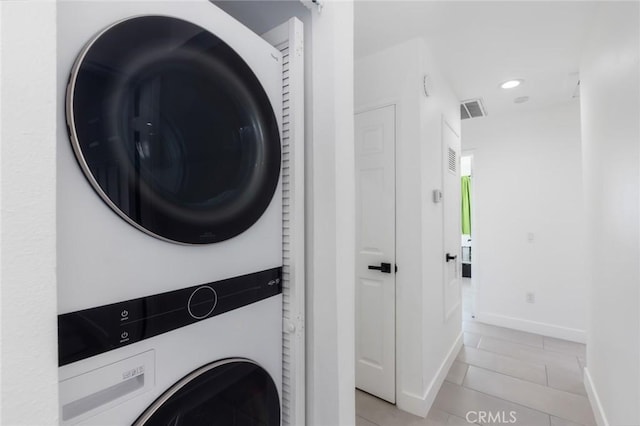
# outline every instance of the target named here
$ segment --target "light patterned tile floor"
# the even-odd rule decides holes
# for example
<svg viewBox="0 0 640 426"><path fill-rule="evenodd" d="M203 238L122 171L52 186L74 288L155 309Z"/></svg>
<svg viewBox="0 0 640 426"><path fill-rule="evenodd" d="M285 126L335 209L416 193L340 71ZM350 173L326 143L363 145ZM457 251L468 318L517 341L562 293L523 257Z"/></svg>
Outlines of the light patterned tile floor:
<svg viewBox="0 0 640 426"><path fill-rule="evenodd" d="M356 391L357 426L461 426L474 424L484 426L508 423L517 426L589 426L596 425L582 381L582 371L586 364L584 345L572 342L484 324L476 321L472 311L474 294L468 282L463 284L463 315L464 345L448 374L427 417L423 419L399 410L393 405L360 391ZM485 411L488 415L483 418L474 413ZM466 420L468 412L474 412L467 418L477 423L471 423ZM515 423L509 415L514 412Z"/></svg>
<svg viewBox="0 0 640 426"><path fill-rule="evenodd" d="M590 426L596 424L582 382L582 369L586 363L584 345L484 324L468 319L463 323L465 344L439 392L431 410L425 419L400 411L393 405L360 391L356 391L357 426L460 426L476 424L483 426L510 424L517 426ZM488 416L480 419L476 413L470 414L468 419L478 423L470 423L465 419L468 413L486 411ZM516 422L509 422L512 411Z"/></svg>

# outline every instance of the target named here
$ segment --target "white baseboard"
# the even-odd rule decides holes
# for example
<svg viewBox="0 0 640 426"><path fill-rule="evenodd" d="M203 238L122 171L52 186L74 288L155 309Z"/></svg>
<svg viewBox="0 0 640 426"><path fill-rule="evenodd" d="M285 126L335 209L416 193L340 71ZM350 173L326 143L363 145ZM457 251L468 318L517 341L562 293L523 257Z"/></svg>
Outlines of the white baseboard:
<svg viewBox="0 0 640 426"><path fill-rule="evenodd" d="M587 394L591 405L594 412L594 416L596 420L597 426L610 426L606 416L595 387L587 367L584 367L584 383Z"/></svg>
<svg viewBox="0 0 640 426"><path fill-rule="evenodd" d="M476 319L480 322L527 332L571 341L581 343L586 343L586 331L572 328L564 327L552 324L512 317L486 312L482 312L477 315Z"/></svg>
<svg viewBox="0 0 640 426"><path fill-rule="evenodd" d="M445 379L463 344L463 334L461 331L439 368L436 375L430 383L423 395L418 395L408 392L401 392L397 399L397 407L402 410L421 417L426 417Z"/></svg>
<svg viewBox="0 0 640 426"><path fill-rule="evenodd" d="M399 409L420 417L426 417L426 414L423 414L425 405L425 395L419 395L411 393L412 392L403 391L397 395L396 401L396 405Z"/></svg>

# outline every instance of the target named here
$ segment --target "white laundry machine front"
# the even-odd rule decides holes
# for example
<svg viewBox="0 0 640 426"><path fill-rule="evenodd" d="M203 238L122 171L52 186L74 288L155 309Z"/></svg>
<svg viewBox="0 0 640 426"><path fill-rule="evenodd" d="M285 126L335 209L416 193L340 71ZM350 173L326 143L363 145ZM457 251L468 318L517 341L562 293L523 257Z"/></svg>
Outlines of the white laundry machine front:
<svg viewBox="0 0 640 426"><path fill-rule="evenodd" d="M127 424L142 416L150 403L191 372L257 365L275 384L277 401L280 387L282 223L280 122L282 87L281 53L207 0L188 1L58 1L58 82L59 120L57 144L57 222L60 392L61 416L64 424ZM145 424L170 424L164 408L154 417ZM242 424L240 413L234 423L203 417L203 424ZM280 424L272 421L256 415L249 424ZM200 424L182 421L182 414L172 424ZM215 386L224 389L226 374ZM251 360L244 363L227 362L235 358ZM98 386L103 375L108 386Z"/></svg>
<svg viewBox="0 0 640 426"><path fill-rule="evenodd" d="M272 344L281 338L280 332L272 324L280 319L279 312L281 297L276 296L230 311L223 315L128 345L60 368L60 416L62 425L205 426L280 425L280 395L281 359L279 345ZM171 322L166 319L148 323L153 327L171 326Z"/></svg>
<svg viewBox="0 0 640 426"><path fill-rule="evenodd" d="M265 270L281 267L282 239L281 154L282 68L280 52L247 28L206 0L186 1L60 1L58 7L58 86L59 118L57 149L59 310L62 314Z"/></svg>

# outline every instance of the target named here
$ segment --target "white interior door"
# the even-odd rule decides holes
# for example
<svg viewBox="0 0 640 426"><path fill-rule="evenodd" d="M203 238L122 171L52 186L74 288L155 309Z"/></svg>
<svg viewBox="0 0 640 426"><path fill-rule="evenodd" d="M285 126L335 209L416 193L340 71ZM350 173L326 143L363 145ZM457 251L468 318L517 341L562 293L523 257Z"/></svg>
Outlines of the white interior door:
<svg viewBox="0 0 640 426"><path fill-rule="evenodd" d="M355 115L356 184L356 387L395 404L395 105L360 113Z"/></svg>
<svg viewBox="0 0 640 426"><path fill-rule="evenodd" d="M443 189L443 254L444 274L443 287L445 321L449 319L460 305L461 301L460 279L461 275L461 190L460 165L460 153L461 149L460 138L447 122L443 119L442 130L442 151Z"/></svg>

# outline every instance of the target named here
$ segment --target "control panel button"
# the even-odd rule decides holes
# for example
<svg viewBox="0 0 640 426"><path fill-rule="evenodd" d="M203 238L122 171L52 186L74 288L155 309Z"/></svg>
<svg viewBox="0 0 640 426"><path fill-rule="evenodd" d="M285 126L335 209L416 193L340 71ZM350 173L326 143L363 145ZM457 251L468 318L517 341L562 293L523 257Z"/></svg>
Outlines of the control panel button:
<svg viewBox="0 0 640 426"><path fill-rule="evenodd" d="M276 285L280 283L280 278L276 278L276 279L271 280L266 284L269 286L271 286Z"/></svg>
<svg viewBox="0 0 640 426"><path fill-rule="evenodd" d="M217 303L217 293L211 286L202 286L193 291L188 302L188 311L191 316L196 319L202 319L210 315L213 311Z"/></svg>

